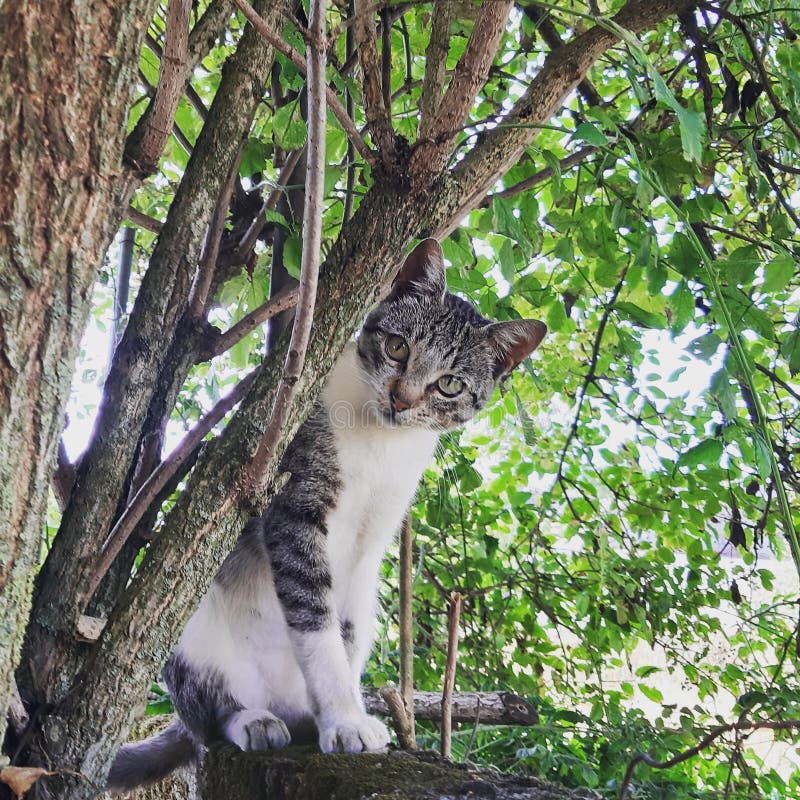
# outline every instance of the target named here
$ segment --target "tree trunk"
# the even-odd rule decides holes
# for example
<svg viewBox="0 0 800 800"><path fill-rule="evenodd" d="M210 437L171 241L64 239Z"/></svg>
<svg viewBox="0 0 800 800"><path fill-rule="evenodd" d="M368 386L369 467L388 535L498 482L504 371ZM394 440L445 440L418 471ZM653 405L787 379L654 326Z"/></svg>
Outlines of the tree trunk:
<svg viewBox="0 0 800 800"><path fill-rule="evenodd" d="M4 0L0 5L3 45L0 59L0 417L0 734L5 730L6 705L28 615L33 572L36 565L50 479L72 375L95 278L118 221L115 203L115 180L120 173L131 88L146 26L156 7L154 0L85 3L60 0L45 5L24 0Z"/></svg>

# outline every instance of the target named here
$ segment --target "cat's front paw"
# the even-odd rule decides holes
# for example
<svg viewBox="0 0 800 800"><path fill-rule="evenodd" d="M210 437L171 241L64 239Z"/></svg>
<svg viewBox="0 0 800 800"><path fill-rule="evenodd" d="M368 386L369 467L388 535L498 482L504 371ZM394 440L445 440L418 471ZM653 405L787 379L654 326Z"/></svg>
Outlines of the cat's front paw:
<svg viewBox="0 0 800 800"><path fill-rule="evenodd" d="M284 747L289 744L291 738L288 729L283 721L264 709L251 709L238 712L232 715L225 725L225 738L236 745L244 751L262 751Z"/></svg>
<svg viewBox="0 0 800 800"><path fill-rule="evenodd" d="M326 725L320 726L320 747L323 753L339 752L350 753L384 749L389 743L389 733L387 727L377 719L362 712L357 715Z"/></svg>

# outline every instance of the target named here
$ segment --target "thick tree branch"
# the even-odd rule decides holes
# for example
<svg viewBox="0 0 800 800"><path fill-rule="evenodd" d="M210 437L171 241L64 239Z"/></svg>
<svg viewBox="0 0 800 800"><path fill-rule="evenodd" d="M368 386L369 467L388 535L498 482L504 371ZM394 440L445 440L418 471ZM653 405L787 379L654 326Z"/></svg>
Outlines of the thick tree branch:
<svg viewBox="0 0 800 800"><path fill-rule="evenodd" d="M478 720L485 725L532 725L538 723L538 715L534 707L524 698L509 692L454 692L451 697L451 717L453 724L474 723ZM412 708L415 718L440 722L442 697L440 692L414 691ZM363 689L362 694L368 712L374 714L389 714L386 701L379 689Z"/></svg>
<svg viewBox="0 0 800 800"><path fill-rule="evenodd" d="M176 355L162 343L173 338L183 316L205 229L211 217L222 185L249 130L275 52L251 29L245 31L236 52L231 56L211 108L152 255L124 335L114 355L105 386L105 395L90 443L80 465L76 485L55 540L39 576L41 590L36 596L34 618L27 662L36 673L37 686L46 694L53 692L44 702L55 702L67 683L58 673L60 657L69 657L52 643L60 630L73 627L79 611L86 603L85 589L98 549L110 529L137 451L137 446L156 388L168 402L170 392L160 390L161 370ZM175 363L170 363L165 379L170 387L174 383ZM278 12L271 0L260 0L272 15ZM154 430L172 405L165 410L157 410ZM62 586L71 586L71 593L63 593ZM49 666L39 670L40 659ZM187 370L195 360L191 355Z"/></svg>
<svg viewBox="0 0 800 800"><path fill-rule="evenodd" d="M432 126L441 103L444 86L447 54L449 50L450 28L454 13L454 0L436 0L433 8L429 43L425 55L425 69L419 105L420 113L420 121L418 133L418 140L430 138L432 134Z"/></svg>
<svg viewBox="0 0 800 800"><path fill-rule="evenodd" d="M151 174L156 170L159 158L171 131L188 72L186 66L188 52L189 18L192 4L191 0L168 0L164 47L156 92L148 112L146 124L141 129L137 127L126 144L126 158L141 174Z"/></svg>
<svg viewBox="0 0 800 800"><path fill-rule="evenodd" d="M529 5L523 6L523 12L536 26L538 32L546 44L550 47L551 51L556 51L563 47L564 43L552 19L550 10L542 9L533 4ZM602 102L602 98L589 80L585 78L576 85L579 92L589 106L599 106Z"/></svg>
<svg viewBox="0 0 800 800"><path fill-rule="evenodd" d="M443 238L453 230L464 216L476 207L510 166L518 161L527 146L534 142L540 127L558 110L564 99L583 79L594 62L617 41L617 36L603 25L597 25L564 45L560 50L549 55L541 69L524 94L496 128L485 132L482 138L457 166L453 173L454 177L467 191L457 212L445 223L431 229L436 238ZM667 17L691 6L690 0L643 0L629 2L612 18L616 25L636 33L650 29Z"/></svg>
<svg viewBox="0 0 800 800"><path fill-rule="evenodd" d="M418 176L436 174L443 168L450 154L456 133L462 126L477 95L484 84L504 31L509 12L513 4L512 0L494 0L481 6L466 48L456 67L455 72L434 116L426 126L427 138L417 143L409 168L411 174Z"/></svg>

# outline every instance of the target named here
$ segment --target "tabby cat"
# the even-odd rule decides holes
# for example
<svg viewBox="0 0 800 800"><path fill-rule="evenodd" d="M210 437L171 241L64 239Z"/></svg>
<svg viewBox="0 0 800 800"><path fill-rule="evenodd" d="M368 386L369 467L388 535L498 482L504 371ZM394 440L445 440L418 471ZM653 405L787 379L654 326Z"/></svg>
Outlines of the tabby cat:
<svg viewBox="0 0 800 800"><path fill-rule="evenodd" d="M463 424L487 403L499 382L540 344L547 327L539 321L491 322L465 301L447 292L442 252L436 240L427 239L409 255L388 296L367 317L356 341L348 345L338 360L313 411L287 450L280 468L291 475L262 518L251 519L180 638L162 673L179 718L160 734L144 742L124 746L111 769L108 784L114 791L157 780L195 756L198 746L225 739L245 750L263 750L314 738L324 752L376 750L388 745L386 725L365 712L358 683L372 643L380 563L412 500L421 474L432 457L439 433Z"/></svg>

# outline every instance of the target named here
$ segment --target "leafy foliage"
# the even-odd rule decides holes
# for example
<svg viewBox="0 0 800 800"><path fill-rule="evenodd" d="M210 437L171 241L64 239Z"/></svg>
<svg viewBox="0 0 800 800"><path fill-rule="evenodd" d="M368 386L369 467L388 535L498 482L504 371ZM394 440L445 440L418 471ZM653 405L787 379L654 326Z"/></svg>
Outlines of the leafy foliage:
<svg viewBox="0 0 800 800"><path fill-rule="evenodd" d="M442 682L446 595L456 589L466 597L458 679L460 689L507 689L536 699L542 721L535 728L463 730L457 735L454 754L616 793L629 757L641 749L664 759L695 744L718 720L800 718L800 685L797 681L797 546L800 433L800 282L798 278L798 127L800 123L800 11L752 0L707 4L638 39L628 32L588 73L599 104L582 85L487 198L443 243L450 286L495 319L538 316L551 330L538 356L517 373L474 426L442 439L440 458L426 476L413 511L416 540L416 683L431 690ZM776 733L777 745L756 747L744 738L719 740L708 757L691 759L663 774L638 768L635 797L793 797L800 791L800 770L786 733ZM538 2L515 6L497 58L461 138L459 156L525 88L551 44L543 34L545 23L565 39L593 23L593 6L574 1L551 6ZM281 152L303 146L305 133L297 95L304 81L294 64L279 56L281 97L265 99L243 152L239 174L244 187L276 185ZM391 30L393 119L397 133L414 141L432 6L398 5ZM189 426L264 349L254 333L216 361L195 366L175 409L174 428ZM345 134L330 118L324 230L328 243L339 233L350 170L355 204L374 176L348 150ZM261 304L269 293L270 243L268 236L250 266L219 289L214 321L224 328ZM135 195L136 209L162 219L189 156L172 137L157 175ZM386 564L385 616L368 677L376 683L397 679L394 565ZM191 85L203 102L212 98L234 39L226 37L208 54ZM334 87L352 91L360 118L358 87L347 72L345 35L335 38L328 75ZM452 70L462 53L474 19L470 6L460 6L452 24L447 68ZM273 211L268 221L288 231L287 268L299 266L298 226ZM190 143L203 123L194 106L183 102L175 123ZM140 69L151 84L157 79L157 59L146 49ZM144 264L154 237L140 231L138 258ZM600 25L622 4L600 3ZM285 37L301 50L302 38L290 24ZM331 27L345 19L338 8L331 13Z"/></svg>

